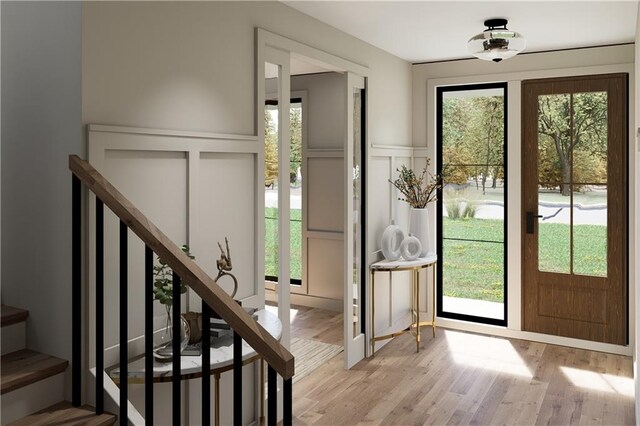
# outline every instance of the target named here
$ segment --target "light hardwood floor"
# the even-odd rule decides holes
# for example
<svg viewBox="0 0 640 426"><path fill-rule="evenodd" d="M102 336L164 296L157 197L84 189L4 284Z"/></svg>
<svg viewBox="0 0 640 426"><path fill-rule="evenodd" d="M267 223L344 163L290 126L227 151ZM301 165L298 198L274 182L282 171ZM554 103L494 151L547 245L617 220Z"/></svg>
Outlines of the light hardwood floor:
<svg viewBox="0 0 640 426"><path fill-rule="evenodd" d="M294 424L342 425L370 424L417 425L471 424L476 425L502 424L509 425L544 424L565 425L574 424L635 425L632 368L632 358L539 343L485 336L438 328L436 339L431 338L431 329L424 331L420 354L415 352L415 342L410 335L399 336L375 354L374 358L365 359L348 372L342 369L343 357L339 355L294 385ZM292 320L292 335L340 344L342 337L342 315L317 309L295 307L297 316Z"/></svg>

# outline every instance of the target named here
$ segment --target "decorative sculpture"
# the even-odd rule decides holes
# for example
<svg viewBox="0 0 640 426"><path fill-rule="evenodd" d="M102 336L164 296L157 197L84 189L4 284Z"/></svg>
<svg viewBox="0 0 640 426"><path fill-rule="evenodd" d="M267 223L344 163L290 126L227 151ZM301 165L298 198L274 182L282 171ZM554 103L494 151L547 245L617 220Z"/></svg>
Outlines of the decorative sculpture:
<svg viewBox="0 0 640 426"><path fill-rule="evenodd" d="M229 276L233 279L234 285L233 291L230 296L233 298L236 295L238 287L238 283L237 279L234 275L228 272L232 270L232 264L230 252L229 245L227 237L225 237L225 241L226 251L218 241L218 243L221 253L220 259L216 261L217 268L219 272L215 279L216 284L220 278L224 276Z"/></svg>

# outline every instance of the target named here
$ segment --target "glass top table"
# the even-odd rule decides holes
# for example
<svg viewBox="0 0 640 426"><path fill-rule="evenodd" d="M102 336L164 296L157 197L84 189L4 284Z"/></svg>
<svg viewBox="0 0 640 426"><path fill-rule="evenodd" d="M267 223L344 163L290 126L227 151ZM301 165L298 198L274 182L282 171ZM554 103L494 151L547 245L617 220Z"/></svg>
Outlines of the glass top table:
<svg viewBox="0 0 640 426"><path fill-rule="evenodd" d="M233 335L227 335L211 341L210 367L212 375L233 369ZM196 356L181 356L181 380L202 377L202 355ZM258 323L275 338L279 340L282 334L282 325L278 317L264 309L256 311ZM128 366L128 384L144 383L145 375L145 364L144 353L130 359ZM172 371L172 362L159 362L154 359L153 372L154 382L170 382L173 376ZM243 341L242 353L243 365L248 364L260 358L255 350ZM117 365L107 370L108 374L117 385L120 380L120 369Z"/></svg>

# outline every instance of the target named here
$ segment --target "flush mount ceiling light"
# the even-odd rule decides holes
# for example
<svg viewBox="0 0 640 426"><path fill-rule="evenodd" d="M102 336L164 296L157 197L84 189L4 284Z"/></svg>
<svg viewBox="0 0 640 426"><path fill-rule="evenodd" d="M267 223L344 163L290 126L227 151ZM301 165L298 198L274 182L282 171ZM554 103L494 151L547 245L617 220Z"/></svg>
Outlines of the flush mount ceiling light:
<svg viewBox="0 0 640 426"><path fill-rule="evenodd" d="M483 23L487 27L483 32L476 35L468 41L468 48L470 53L477 58L484 60L498 62L513 57L525 48L526 42L522 35L514 31L508 30L506 26L508 22L506 19L488 19Z"/></svg>

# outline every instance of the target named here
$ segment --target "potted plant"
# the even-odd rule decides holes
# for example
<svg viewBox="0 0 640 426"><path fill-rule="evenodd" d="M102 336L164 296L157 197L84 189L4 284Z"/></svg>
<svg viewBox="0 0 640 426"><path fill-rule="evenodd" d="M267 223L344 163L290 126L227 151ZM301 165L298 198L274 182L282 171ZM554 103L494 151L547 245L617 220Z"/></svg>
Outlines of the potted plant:
<svg viewBox="0 0 640 426"><path fill-rule="evenodd" d="M154 279L154 289L153 287L154 300L158 300L165 307L167 316L164 329L154 334L154 356L157 360L165 362L171 361L173 354L173 336L172 317L171 313L173 302L173 270L159 257L158 264L153 267ZM183 352L189 341L189 328L187 323L181 315L181 342L179 354ZM195 259L187 245L182 245L181 250L191 259ZM180 294L187 293L187 287L182 280L180 283Z"/></svg>
<svg viewBox="0 0 640 426"><path fill-rule="evenodd" d="M432 175L428 170L431 159L427 158L426 165L419 175L418 175L411 169L403 165L398 169L399 175L397 179L388 181L403 195L398 200L407 202L411 207L409 232L419 240L422 246L420 257L425 257L429 252L433 252L433 245L429 233L429 223L427 205L432 202L437 200L437 190L442 187L442 175Z"/></svg>

